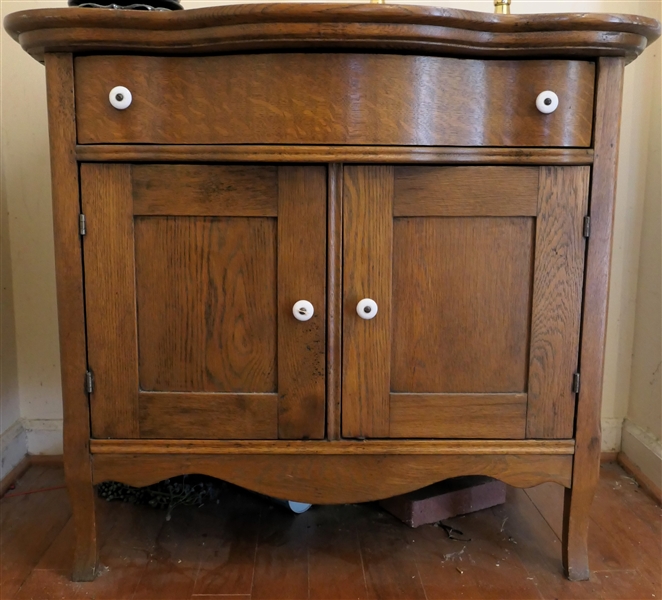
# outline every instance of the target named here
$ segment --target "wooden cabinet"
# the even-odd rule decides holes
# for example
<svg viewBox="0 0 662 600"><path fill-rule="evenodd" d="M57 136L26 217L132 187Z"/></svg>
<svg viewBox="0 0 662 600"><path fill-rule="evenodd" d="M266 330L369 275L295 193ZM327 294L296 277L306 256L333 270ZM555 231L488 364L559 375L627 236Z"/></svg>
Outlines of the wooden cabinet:
<svg viewBox="0 0 662 600"><path fill-rule="evenodd" d="M487 475L524 488L551 480L566 487L562 561L570 579L588 579L587 536L590 506L598 476L602 371L623 67L661 34L657 21L633 16L591 15L496 16L433 7L281 3L197 9L173 14L51 8L9 15L4 26L47 70L55 245L65 423L65 466L77 538L73 577L82 581L96 576L97 544L93 485L109 479L142 486L182 473L205 473L271 496L319 504L368 501L393 496L459 475Z"/></svg>

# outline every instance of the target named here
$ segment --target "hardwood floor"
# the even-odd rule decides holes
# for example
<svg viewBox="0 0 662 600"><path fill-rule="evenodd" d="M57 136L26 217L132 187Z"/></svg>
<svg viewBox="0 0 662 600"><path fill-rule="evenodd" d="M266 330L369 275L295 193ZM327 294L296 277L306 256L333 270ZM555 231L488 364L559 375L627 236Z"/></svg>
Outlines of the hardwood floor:
<svg viewBox="0 0 662 600"><path fill-rule="evenodd" d="M101 544L100 557L101 573L93 583L73 583L68 580L73 551L73 526L61 468L34 465L0 503L1 599L179 600L184 599L338 600L371 599L437 600L463 598L500 599L539 598L639 600L662 597L662 511L619 467L610 463L602 466L601 478L591 518L590 541L591 580L571 583L562 576L560 539L562 487L549 483L525 491L509 487L507 504L449 521L467 541L450 540L443 528L431 526L410 529L374 504L317 507L297 516L261 497L229 485L220 503L200 508L176 508L170 521L165 521L165 511L98 500Z"/></svg>

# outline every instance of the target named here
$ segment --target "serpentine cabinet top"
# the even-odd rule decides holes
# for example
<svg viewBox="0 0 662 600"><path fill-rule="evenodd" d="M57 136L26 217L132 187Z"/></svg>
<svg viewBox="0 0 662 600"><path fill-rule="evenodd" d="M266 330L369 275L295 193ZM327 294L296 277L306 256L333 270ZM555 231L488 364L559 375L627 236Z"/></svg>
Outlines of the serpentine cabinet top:
<svg viewBox="0 0 662 600"><path fill-rule="evenodd" d="M36 60L42 60L45 52L103 53L142 53L172 55L189 55L246 51L260 51L305 48L371 50L381 52L415 52L428 55L464 56L501 58L570 57L591 59L600 56L623 56L628 63L660 36L660 22L642 16L582 13L562 14L504 15L426 6L370 4L321 4L269 3L265 4L232 5L171 12L152 12L65 8L22 11L8 15L3 23L6 29Z"/></svg>

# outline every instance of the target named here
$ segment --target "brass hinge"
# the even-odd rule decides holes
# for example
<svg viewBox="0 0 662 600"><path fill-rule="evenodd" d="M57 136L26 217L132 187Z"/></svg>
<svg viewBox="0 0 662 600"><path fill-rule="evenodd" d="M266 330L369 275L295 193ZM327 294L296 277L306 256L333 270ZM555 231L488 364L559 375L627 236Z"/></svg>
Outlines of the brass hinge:
<svg viewBox="0 0 662 600"><path fill-rule="evenodd" d="M585 216L583 222L583 237L585 238L589 238L590 234L591 220L590 216Z"/></svg>
<svg viewBox="0 0 662 600"><path fill-rule="evenodd" d="M86 393L90 394L93 393L94 389L94 377L93 373L89 370L87 370L85 374L85 389Z"/></svg>
<svg viewBox="0 0 662 600"><path fill-rule="evenodd" d="M577 394L580 390L580 374L581 373L577 372L573 374L572 389L573 393Z"/></svg>
<svg viewBox="0 0 662 600"><path fill-rule="evenodd" d="M81 213L80 215L79 213L79 235L81 236L85 236L86 234L86 219L85 215Z"/></svg>

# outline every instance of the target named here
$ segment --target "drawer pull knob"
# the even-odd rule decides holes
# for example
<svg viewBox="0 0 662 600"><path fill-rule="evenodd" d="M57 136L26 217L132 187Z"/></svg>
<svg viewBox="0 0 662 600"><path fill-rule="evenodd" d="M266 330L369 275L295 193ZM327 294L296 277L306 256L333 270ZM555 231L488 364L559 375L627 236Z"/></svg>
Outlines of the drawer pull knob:
<svg viewBox="0 0 662 600"><path fill-rule="evenodd" d="M111 104L115 109L120 110L124 110L130 106L132 102L132 95L129 89L123 86L116 86L110 91L109 96L109 100Z"/></svg>
<svg viewBox="0 0 662 600"><path fill-rule="evenodd" d="M369 298L365 298L360 301L357 305L357 314L363 319L368 320L372 319L376 316L378 311L378 307L377 303L373 300Z"/></svg>
<svg viewBox="0 0 662 600"><path fill-rule="evenodd" d="M552 91L547 90L542 92L537 96L536 101L536 106L539 111L544 114L548 114L554 112L557 108L559 103L559 99L556 93Z"/></svg>
<svg viewBox="0 0 662 600"><path fill-rule="evenodd" d="M293 307L293 314L296 319L300 321L307 321L312 318L314 313L314 309L313 304L306 300L300 300L295 303Z"/></svg>

